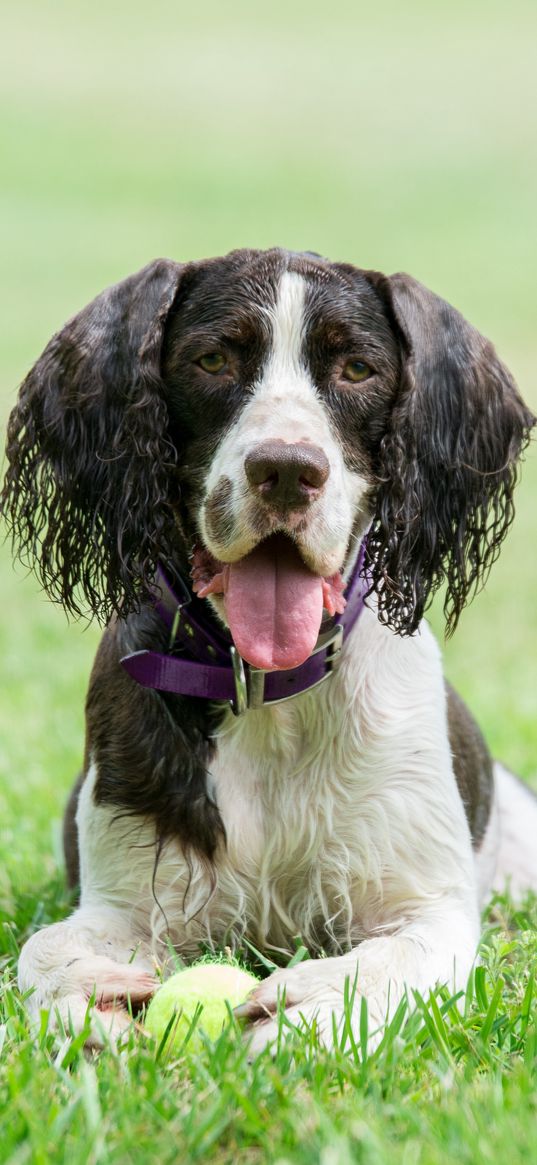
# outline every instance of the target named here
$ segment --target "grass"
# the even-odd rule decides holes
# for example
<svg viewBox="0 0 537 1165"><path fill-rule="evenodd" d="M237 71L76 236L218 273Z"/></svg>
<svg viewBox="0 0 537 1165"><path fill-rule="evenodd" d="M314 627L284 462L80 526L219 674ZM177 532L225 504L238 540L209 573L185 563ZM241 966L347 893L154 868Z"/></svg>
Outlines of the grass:
<svg viewBox="0 0 537 1165"><path fill-rule="evenodd" d="M125 1049L88 1059L81 1047L81 1038L54 1043L44 1028L32 1039L24 1010L7 977L3 1001L5 1022L0 1031L5 1096L10 1115L0 1152L1 1160L70 1163L162 1161L256 1161L312 1163L435 1163L496 1161L527 1162L537 1148L535 1073L537 1057L537 1016L534 1002L537 910L534 904L514 915L506 902L498 899L483 941L482 960L458 1005L445 991L427 1001L419 999L412 1015L401 1005L376 1052L367 1056L365 1012L356 1043L346 1034L331 1054L318 1049L314 1030L298 1035L281 1024L278 1053L249 1062L240 1034L232 1028L196 1052L183 1051L168 1061L150 1044L133 1037Z"/></svg>
<svg viewBox="0 0 537 1165"><path fill-rule="evenodd" d="M531 404L537 408L535 316L537 297L537 161L531 144L535 114L534 61L537 12L529 0L452 2L447 12L420 0L376 6L338 0L328 9L298 0L258 8L245 0L208 0L200 7L169 0L101 6L55 0L21 0L2 15L1 119L0 421L7 416L18 383L58 324L105 286L161 253L185 260L243 245L302 247L384 270L407 269L452 301L495 341ZM292 1038L284 1031L278 1056L248 1063L241 1043L231 1035L167 1066L143 1041L90 1060L70 1038L55 1046L44 1029L35 1039L14 985L17 950L35 926L63 917L69 908L61 867L60 836L62 804L82 758L84 693L98 632L66 621L11 564L6 547L0 553L2 695L0 705L0 966L5 981L0 1002L0 1161L27 1162L257 1161L425 1165L533 1160L536 1144L535 903L516 913L503 901L486 917L482 964L459 1011L448 998L421 1003L413 1017L400 1016L372 1058L352 1045L329 1055L315 1048L315 1034ZM537 778L537 607L535 603L537 458L533 450L524 469L515 524L487 588L470 608L446 651L446 670L475 712L494 752L529 780ZM439 608L431 618L441 636Z"/></svg>

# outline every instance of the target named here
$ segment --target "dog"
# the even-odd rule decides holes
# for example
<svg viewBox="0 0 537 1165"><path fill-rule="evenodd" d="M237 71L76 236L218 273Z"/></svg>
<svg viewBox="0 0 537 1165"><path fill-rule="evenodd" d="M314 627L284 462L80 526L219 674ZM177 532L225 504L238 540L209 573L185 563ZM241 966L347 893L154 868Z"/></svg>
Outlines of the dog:
<svg viewBox="0 0 537 1165"><path fill-rule="evenodd" d="M391 276L276 248L181 264L160 259L101 294L56 334L24 382L9 423L3 508L20 556L31 562L49 595L73 615L90 612L106 625L89 683L85 762L65 814L65 849L69 882L80 884L79 904L69 918L34 933L22 950L18 977L33 1015L48 1007L53 1021L77 1032L89 1023L89 1045L122 1038L134 1010L151 997L172 948L189 961L204 947L251 945L284 959L301 939L312 959L270 974L240 1008L255 1054L276 1039L278 1000L292 1024L315 1024L320 1042L330 1047L343 1026L345 994L357 1014L365 996L373 1039L402 998L444 984L463 989L480 939L480 906L493 887L537 888L537 798L492 759L468 709L444 680L438 646L423 616L432 596L444 584L446 627L451 634L468 599L485 580L511 522L517 465L535 420L494 349L456 310L408 275Z"/></svg>

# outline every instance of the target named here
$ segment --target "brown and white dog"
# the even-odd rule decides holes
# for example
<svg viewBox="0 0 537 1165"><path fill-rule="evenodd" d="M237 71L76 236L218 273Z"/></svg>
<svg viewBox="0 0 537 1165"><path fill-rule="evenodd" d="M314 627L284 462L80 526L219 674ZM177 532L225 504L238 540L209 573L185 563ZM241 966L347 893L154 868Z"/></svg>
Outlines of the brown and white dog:
<svg viewBox="0 0 537 1165"><path fill-rule="evenodd" d="M80 1029L92 993L96 993L91 1042L118 1036L130 1022L125 1000L140 1003L155 990L155 963L165 964L170 944L189 959L205 944L239 946L244 937L265 951L292 951L299 935L314 958L266 978L245 1005L255 1051L275 1038L277 999L283 990L289 1019L314 1021L326 1045L341 1024L346 978L368 999L371 1029L378 1028L406 990L464 986L478 944L480 904L493 885L537 886L537 799L491 758L469 713L444 681L438 648L422 616L433 593L445 583L447 627L452 631L471 592L484 580L512 519L516 464L534 421L493 348L455 310L407 275L386 276L304 254L247 251L184 265L161 259L102 294L56 334L28 376L10 420L4 509L22 556L32 561L47 591L73 613L87 608L108 622L89 683L85 769L71 799L66 820L66 859L71 882L80 878L80 905L68 919L35 933L21 952L20 981L34 1013L45 1007ZM197 584L214 619L227 625L246 662L267 671L294 667L311 653L331 591L340 596L366 532L369 597L327 682L290 700L234 716L228 704L141 688L120 666L122 656L144 649L165 652L169 636L150 591L159 561L173 578L188 578L194 554Z"/></svg>

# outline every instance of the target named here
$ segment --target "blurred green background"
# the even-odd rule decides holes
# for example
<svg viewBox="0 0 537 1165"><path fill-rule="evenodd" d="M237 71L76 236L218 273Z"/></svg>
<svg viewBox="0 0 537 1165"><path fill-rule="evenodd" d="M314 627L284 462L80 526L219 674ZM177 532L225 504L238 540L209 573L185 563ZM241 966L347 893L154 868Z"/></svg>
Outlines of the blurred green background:
<svg viewBox="0 0 537 1165"><path fill-rule="evenodd" d="M77 0L23 0L2 9L1 118L0 419L4 422L21 379L57 326L98 292L159 254L186 260L243 246L303 248L389 272L405 268L453 303L493 340L517 377L526 399L537 408L536 360L537 246L537 187L535 54L537 11L534 1L454 0L447 6L419 0L368 5L337 0L320 7L298 0L261 5L243 2L82 3ZM10 860L0 889L8 912L15 890L44 882L57 857L61 805L81 757L83 696L98 631L67 623L20 569L14 575L6 547L0 553L2 691L0 709L0 843ZM488 587L465 615L446 653L446 669L474 710L495 751L526 777L537 776L537 606L535 602L537 457L529 454L518 495L518 518Z"/></svg>

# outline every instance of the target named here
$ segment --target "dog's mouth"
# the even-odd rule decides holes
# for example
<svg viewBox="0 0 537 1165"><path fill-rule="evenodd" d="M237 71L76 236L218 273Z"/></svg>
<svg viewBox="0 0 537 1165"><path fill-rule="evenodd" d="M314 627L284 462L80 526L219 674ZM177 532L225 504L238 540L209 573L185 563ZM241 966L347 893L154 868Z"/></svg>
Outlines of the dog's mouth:
<svg viewBox="0 0 537 1165"><path fill-rule="evenodd" d="M261 542L249 553L234 563L220 563L204 548L198 545L194 551L192 569L193 589L199 597L223 595L224 613L236 647L242 657L252 665L267 671L284 670L298 666L311 655L318 637L324 609L331 615L343 612L345 605L343 581L339 572L327 578L314 573L306 564L294 542L286 534L276 533Z"/></svg>

